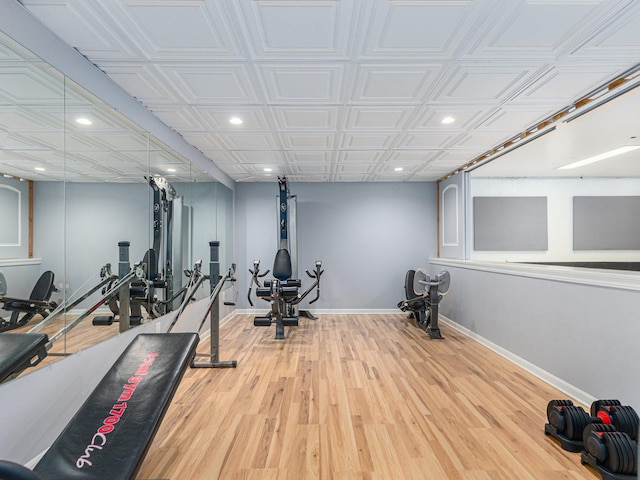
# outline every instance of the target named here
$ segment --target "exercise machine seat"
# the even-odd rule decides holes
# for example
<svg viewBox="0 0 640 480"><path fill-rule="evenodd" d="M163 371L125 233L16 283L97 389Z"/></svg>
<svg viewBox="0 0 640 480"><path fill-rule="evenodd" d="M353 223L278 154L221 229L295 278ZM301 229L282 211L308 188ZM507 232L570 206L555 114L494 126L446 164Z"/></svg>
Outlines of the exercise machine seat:
<svg viewBox="0 0 640 480"><path fill-rule="evenodd" d="M4 304L3 308L7 310L18 310L25 311L38 310L40 306L31 306L33 302L48 302L55 288L54 283L54 273L51 271L45 271L39 278L33 288L28 300L5 297L2 299Z"/></svg>
<svg viewBox="0 0 640 480"><path fill-rule="evenodd" d="M1 383L14 377L27 368L40 362L46 355L46 345L49 337L45 334L33 333L20 333L16 334L8 333L2 333L0 336L0 383Z"/></svg>
<svg viewBox="0 0 640 480"><path fill-rule="evenodd" d="M172 399L184 373L193 361L198 341L198 335L194 333L171 333L167 334L139 334L131 343L100 382L64 430L35 467L33 471L44 479L64 479L69 480L92 479L105 479L114 480L134 478Z"/></svg>
<svg viewBox="0 0 640 480"><path fill-rule="evenodd" d="M276 254L274 265L272 270L274 277L281 281L285 281L291 278L292 273L292 269L291 258L288 249L279 249Z"/></svg>

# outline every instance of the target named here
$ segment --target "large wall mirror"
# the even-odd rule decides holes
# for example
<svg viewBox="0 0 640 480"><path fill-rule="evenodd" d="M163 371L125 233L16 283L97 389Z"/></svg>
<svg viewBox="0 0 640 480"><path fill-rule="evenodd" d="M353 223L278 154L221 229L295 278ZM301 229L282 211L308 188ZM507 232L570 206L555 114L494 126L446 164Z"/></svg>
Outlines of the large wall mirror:
<svg viewBox="0 0 640 480"><path fill-rule="evenodd" d="M623 85L619 93L612 89L610 100L585 113L557 123L555 129L471 171L469 185L472 224L469 229L470 258L476 260L523 262L632 270L640 270L640 136L636 113L640 108L640 88ZM519 207L513 210L517 200Z"/></svg>
<svg viewBox="0 0 640 480"><path fill-rule="evenodd" d="M0 238L0 265L5 281L4 297L28 299L44 272L53 272L53 288L49 298L50 308L33 316L17 328L5 328L5 332L41 331L54 340L43 365L118 334L121 329L117 313L124 307L112 299L101 304L104 291L118 282L125 262L134 273L136 263L146 268L136 274L148 282L141 289L134 278L130 283L130 322L135 325L138 311L144 323L175 307L180 298L178 294L196 260L209 261L209 240L221 241L221 268L228 268L232 260L232 223L233 193L179 154L4 35L0 35L0 203L3 213L4 226ZM12 311L0 310L4 327L11 327ZM100 317L97 326L93 321L96 315ZM145 288L155 279L155 287ZM203 297L209 291L203 287Z"/></svg>

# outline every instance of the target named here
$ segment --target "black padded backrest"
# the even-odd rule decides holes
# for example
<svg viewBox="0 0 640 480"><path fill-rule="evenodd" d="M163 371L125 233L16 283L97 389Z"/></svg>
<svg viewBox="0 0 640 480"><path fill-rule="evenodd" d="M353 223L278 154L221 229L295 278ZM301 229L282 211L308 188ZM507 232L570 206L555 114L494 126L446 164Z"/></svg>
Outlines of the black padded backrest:
<svg viewBox="0 0 640 480"><path fill-rule="evenodd" d="M281 281L284 281L290 278L292 274L292 268L290 255L287 249L278 249L274 262L273 270L272 270L274 277Z"/></svg>
<svg viewBox="0 0 640 480"><path fill-rule="evenodd" d="M404 287L405 289L405 297L408 301L418 297L414 290L414 286L415 270L408 270L406 274Z"/></svg>
<svg viewBox="0 0 640 480"><path fill-rule="evenodd" d="M134 478L184 373L194 359L198 338L196 333L172 333L168 334L140 334L131 343L103 378L64 430L33 470L46 479L78 480L83 479L106 479L113 480Z"/></svg>
<svg viewBox="0 0 640 480"><path fill-rule="evenodd" d="M45 301L49 300L52 294L54 285L54 273L51 271L45 271L40 277L36 283L30 295L29 300Z"/></svg>

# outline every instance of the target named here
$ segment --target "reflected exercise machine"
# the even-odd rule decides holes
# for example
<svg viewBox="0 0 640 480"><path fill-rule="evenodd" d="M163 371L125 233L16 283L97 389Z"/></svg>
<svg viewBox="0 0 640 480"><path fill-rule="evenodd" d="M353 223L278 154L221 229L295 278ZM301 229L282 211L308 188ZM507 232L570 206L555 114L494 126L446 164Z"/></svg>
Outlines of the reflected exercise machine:
<svg viewBox="0 0 640 480"><path fill-rule="evenodd" d="M44 319L57 308L56 302L50 300L52 293L57 290L54 285L54 273L50 271L45 271L39 278L34 286L28 299L15 298L6 296L7 292L7 283L3 273L0 271L0 302L4 310L11 311L11 316L8 320L0 317L0 332L5 332L26 325L35 315L40 314Z"/></svg>

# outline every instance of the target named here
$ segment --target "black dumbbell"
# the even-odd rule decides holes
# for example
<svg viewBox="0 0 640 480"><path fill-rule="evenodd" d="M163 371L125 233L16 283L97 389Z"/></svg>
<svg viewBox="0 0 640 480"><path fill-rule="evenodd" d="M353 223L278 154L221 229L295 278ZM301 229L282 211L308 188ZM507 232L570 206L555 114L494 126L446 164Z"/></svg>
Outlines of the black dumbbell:
<svg viewBox="0 0 640 480"><path fill-rule="evenodd" d="M582 463L588 463L596 468L601 467L605 468L614 474L629 475L637 476L637 444L627 433L623 432L611 431L614 427L604 424L591 424L585 430L585 435L584 442L585 450L582 454Z"/></svg>

